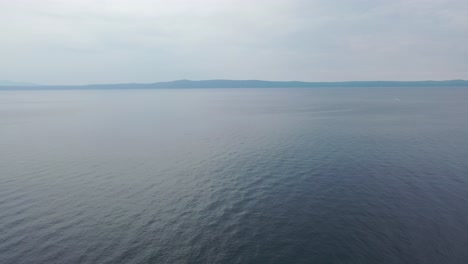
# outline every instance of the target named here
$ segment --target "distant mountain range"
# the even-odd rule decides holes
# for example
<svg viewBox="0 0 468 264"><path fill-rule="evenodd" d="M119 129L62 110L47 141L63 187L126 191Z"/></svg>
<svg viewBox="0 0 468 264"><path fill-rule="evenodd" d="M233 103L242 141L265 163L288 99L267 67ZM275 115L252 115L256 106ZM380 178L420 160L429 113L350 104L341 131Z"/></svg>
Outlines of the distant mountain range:
<svg viewBox="0 0 468 264"><path fill-rule="evenodd" d="M202 80L198 81L186 80L176 80L178 81L160 82L143 84L139 83L109 84L72 85L47 85L35 86L30 84L21 86L17 83L14 85L0 83L0 90L21 89L23 90L28 89L41 90L46 89L50 90L75 89L151 89L174 88L288 88L301 87L305 88L320 87L443 87L464 86L468 87L468 80L425 81L360 81L338 82L312 82L290 81L273 81L251 80Z"/></svg>

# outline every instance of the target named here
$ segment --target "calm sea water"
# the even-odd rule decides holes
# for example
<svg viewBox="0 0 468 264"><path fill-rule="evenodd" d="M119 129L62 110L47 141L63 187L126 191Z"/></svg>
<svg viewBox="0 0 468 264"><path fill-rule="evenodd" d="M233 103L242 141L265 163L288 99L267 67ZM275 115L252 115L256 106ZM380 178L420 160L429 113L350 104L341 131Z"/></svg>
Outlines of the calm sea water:
<svg viewBox="0 0 468 264"><path fill-rule="evenodd" d="M331 88L325 89L234 89L47 91L0 91L0 264L48 263L410 263L468 263L468 88Z"/></svg>

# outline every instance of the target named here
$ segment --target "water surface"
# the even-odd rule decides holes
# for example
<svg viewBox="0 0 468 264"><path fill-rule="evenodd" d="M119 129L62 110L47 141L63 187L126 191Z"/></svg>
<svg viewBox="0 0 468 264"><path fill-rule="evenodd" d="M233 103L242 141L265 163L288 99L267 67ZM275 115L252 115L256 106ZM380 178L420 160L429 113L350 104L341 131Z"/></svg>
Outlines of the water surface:
<svg viewBox="0 0 468 264"><path fill-rule="evenodd" d="M299 89L218 89L51 91L0 91L0 264L44 263L393 263L468 263L468 88L353 88Z"/></svg>

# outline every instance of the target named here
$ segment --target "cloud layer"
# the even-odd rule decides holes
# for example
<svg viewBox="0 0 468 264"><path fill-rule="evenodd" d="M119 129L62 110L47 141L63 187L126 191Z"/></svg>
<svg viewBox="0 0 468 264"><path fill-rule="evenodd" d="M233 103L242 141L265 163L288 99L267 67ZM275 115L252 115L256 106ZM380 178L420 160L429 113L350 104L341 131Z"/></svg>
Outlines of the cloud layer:
<svg viewBox="0 0 468 264"><path fill-rule="evenodd" d="M348 1L328 0L192 0L131 0L67 0L18 0L0 2L0 30L2 38L0 45L0 79L4 79L51 84L117 83L124 82L151 82L178 79L208 79L215 78L319 81L444 79L468 78L468 0L352 0Z"/></svg>

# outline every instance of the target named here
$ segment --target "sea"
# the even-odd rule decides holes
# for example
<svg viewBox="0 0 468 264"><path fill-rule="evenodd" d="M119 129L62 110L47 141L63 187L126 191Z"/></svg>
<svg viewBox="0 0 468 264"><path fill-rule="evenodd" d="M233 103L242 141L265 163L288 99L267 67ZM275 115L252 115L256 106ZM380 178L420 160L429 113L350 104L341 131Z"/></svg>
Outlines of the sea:
<svg viewBox="0 0 468 264"><path fill-rule="evenodd" d="M16 90L0 91L0 264L154 263L183 264L265 263L386 264L468 264L468 87L358 87L351 88L124 89L120 90Z"/></svg>

